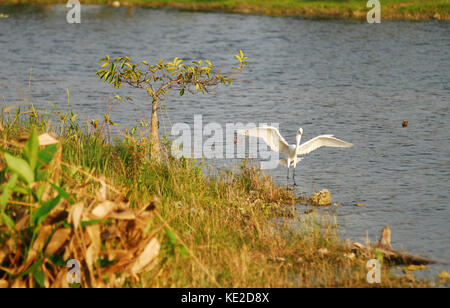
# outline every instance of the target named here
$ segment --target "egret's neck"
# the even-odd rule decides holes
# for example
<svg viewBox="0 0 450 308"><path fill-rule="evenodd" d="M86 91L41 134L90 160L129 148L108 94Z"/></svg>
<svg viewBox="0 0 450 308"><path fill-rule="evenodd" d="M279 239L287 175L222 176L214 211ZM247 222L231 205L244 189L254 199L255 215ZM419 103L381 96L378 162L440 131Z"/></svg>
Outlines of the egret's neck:
<svg viewBox="0 0 450 308"><path fill-rule="evenodd" d="M297 149L300 145L301 138L302 136L301 134L297 134L296 139L296 146L295 150L297 151Z"/></svg>

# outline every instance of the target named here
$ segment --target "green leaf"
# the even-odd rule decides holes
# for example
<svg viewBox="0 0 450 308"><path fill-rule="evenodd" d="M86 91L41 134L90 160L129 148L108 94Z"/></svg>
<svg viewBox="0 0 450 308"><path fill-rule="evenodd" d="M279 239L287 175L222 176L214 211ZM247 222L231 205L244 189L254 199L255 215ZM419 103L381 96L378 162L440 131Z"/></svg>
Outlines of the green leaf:
<svg viewBox="0 0 450 308"><path fill-rule="evenodd" d="M17 173L21 178L27 182L27 184L31 184L34 180L34 174L28 163L24 160L20 158L16 157L13 156L6 152L4 152L5 161L8 166L12 171Z"/></svg>
<svg viewBox="0 0 450 308"><path fill-rule="evenodd" d="M53 255L49 257L49 259L53 264L57 266L62 267L66 265L66 263L65 263L62 255Z"/></svg>
<svg viewBox="0 0 450 308"><path fill-rule="evenodd" d="M54 144L47 146L43 149L39 151L38 156L37 166L38 168L45 165L49 164L53 158L57 150L57 144Z"/></svg>
<svg viewBox="0 0 450 308"><path fill-rule="evenodd" d="M46 202L39 208L35 212L32 217L32 224L35 225L40 225L54 207L58 204L61 199L61 194L56 197Z"/></svg>
<svg viewBox="0 0 450 308"><path fill-rule="evenodd" d="M23 155L26 159L27 160L29 165L34 172L38 158L39 144L36 129L33 129L28 140L25 144L25 146L23 151Z"/></svg>
<svg viewBox="0 0 450 308"><path fill-rule="evenodd" d="M34 279L40 287L44 287L45 274L44 273L42 270L35 269L32 273Z"/></svg>
<svg viewBox="0 0 450 308"><path fill-rule="evenodd" d="M178 250L180 254L183 258L185 258L189 257L189 254L187 250L183 245L179 245L178 248Z"/></svg>
<svg viewBox="0 0 450 308"><path fill-rule="evenodd" d="M82 227L85 227L99 223L100 223L103 221L99 219L96 220L91 220L85 221L81 221L81 223L80 223Z"/></svg>
<svg viewBox="0 0 450 308"><path fill-rule="evenodd" d="M169 244L174 245L176 244L177 240L175 235L172 231L167 228L165 228L165 232L169 240Z"/></svg>
<svg viewBox="0 0 450 308"><path fill-rule="evenodd" d="M16 185L18 177L18 175L17 173L13 173L7 184L3 187L3 191L0 197L0 207L2 213L8 202L11 195L14 191L14 189Z"/></svg>
<svg viewBox="0 0 450 308"><path fill-rule="evenodd" d="M63 198L68 201L72 204L76 203L75 202L75 200L73 200L72 195L60 187L54 184L51 184L54 189L57 190L59 195Z"/></svg>
<svg viewBox="0 0 450 308"><path fill-rule="evenodd" d="M36 195L39 201L40 200L42 199L42 195L47 185L45 182L44 184L39 187L36 192ZM44 178L43 176L42 178Z"/></svg>
<svg viewBox="0 0 450 308"><path fill-rule="evenodd" d="M11 228L14 228L15 227L15 223L14 222L6 213L2 212L0 215L1 220L8 226Z"/></svg>

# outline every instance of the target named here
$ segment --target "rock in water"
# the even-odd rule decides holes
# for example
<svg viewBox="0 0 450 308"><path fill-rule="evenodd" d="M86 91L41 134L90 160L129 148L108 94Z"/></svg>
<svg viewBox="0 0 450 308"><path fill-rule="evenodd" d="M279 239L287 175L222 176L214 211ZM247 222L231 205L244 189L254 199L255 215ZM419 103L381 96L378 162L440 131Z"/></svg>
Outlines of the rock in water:
<svg viewBox="0 0 450 308"><path fill-rule="evenodd" d="M313 195L308 201L310 204L318 206L326 206L331 205L331 193L326 189L321 190L321 191L314 194Z"/></svg>

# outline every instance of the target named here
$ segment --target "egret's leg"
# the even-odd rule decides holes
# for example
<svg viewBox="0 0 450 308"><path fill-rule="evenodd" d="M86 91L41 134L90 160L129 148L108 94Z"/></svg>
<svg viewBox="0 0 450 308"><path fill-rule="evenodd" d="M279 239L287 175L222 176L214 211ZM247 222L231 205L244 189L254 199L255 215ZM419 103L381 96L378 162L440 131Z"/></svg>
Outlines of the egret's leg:
<svg viewBox="0 0 450 308"><path fill-rule="evenodd" d="M297 186L296 182L295 181L295 169L296 169L294 166L293 171L293 182L294 184L292 185Z"/></svg>
<svg viewBox="0 0 450 308"><path fill-rule="evenodd" d="M289 166L287 169L287 188L289 188Z"/></svg>

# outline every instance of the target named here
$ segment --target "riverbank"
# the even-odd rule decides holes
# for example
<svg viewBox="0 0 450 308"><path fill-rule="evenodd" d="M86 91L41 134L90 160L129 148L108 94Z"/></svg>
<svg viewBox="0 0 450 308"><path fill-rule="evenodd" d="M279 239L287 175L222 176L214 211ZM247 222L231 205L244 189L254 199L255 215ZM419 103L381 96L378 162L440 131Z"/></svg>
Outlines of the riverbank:
<svg viewBox="0 0 450 308"><path fill-rule="evenodd" d="M167 156L161 164L148 159L149 143L145 135L123 133L122 137L111 140L109 132L114 125L109 119L80 126L73 111L51 113L31 107L27 111L4 107L0 126L1 158L0 173L2 191L0 198L0 287L38 287L67 286L67 262L71 259L79 260L82 271L80 285L84 287L371 287L366 278L367 256L360 256L352 250L349 244L339 237L335 217L317 216L314 211L303 212L298 206L294 193L274 184L271 178L244 164L238 172L223 170L210 177L203 175L202 168L193 161ZM381 287L429 287L429 281L419 280L410 275L396 276L387 265L382 267Z"/></svg>
<svg viewBox="0 0 450 308"><path fill-rule="evenodd" d="M279 1L265 0L214 0L210 1L200 0L126 0L122 1L104 0L82 0L81 4L99 4L121 6L139 6L155 8L174 8L182 10L197 11L228 12L246 14L259 14L275 16L300 16L316 18L342 18L365 19L369 9L366 6L367 1L363 0L329 1L293 0L283 0ZM420 0L383 0L381 3L381 16L382 20L450 20L450 4L448 0L432 0L428 1ZM10 4L42 4L65 3L68 1L60 0L6 0L1 3Z"/></svg>

